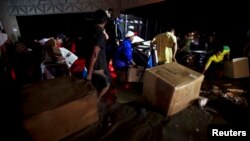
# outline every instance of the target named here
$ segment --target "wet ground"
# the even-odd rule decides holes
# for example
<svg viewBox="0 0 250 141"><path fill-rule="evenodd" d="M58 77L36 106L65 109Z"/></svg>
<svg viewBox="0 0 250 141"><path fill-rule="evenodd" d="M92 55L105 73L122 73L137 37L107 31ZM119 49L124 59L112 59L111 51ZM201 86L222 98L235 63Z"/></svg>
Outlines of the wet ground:
<svg viewBox="0 0 250 141"><path fill-rule="evenodd" d="M105 98L108 108L110 114L108 119L109 123L105 126L100 127L98 123L92 125L64 139L66 141L76 141L80 140L95 141L157 141L208 141L208 126L212 124L231 124L242 125L248 128L249 116L250 78L234 79L223 77L217 79L205 78L202 84L200 96L208 99L207 103L202 109L198 103L200 102L195 103L171 117L166 117L164 113L162 113L156 109L149 106L144 100L142 96L142 89L143 85L140 83L129 83L121 85L113 85L110 93L112 94ZM3 95L2 104L3 112L2 129L4 137L11 141L29 141L30 139L25 133L21 124L18 109L18 90L7 87L2 90L8 90L7 93L0 93ZM11 83L12 88L16 88L16 86Z"/></svg>
<svg viewBox="0 0 250 141"><path fill-rule="evenodd" d="M232 124L247 126L249 119L249 86L250 78L232 79L224 77L217 79L211 79L205 78L202 84L200 96L203 98L208 99L207 104L201 108L198 101L192 105L171 117L166 117L165 114L149 106L145 103L141 94L142 84L138 83L132 83L128 85L116 86L113 92L116 98L114 103L110 102L109 110L110 112L110 122L108 126L100 127L97 123L65 139L65 140L76 141L81 140L104 141L137 141L141 140L146 141L163 141L167 140L172 141L204 141L208 140L208 125L228 124ZM112 97L106 99L112 99Z"/></svg>

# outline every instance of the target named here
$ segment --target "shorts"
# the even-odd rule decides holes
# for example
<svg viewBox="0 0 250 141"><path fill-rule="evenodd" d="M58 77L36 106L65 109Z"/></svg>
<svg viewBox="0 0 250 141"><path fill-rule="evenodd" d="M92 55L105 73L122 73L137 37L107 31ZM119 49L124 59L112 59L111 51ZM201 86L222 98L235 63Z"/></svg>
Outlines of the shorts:
<svg viewBox="0 0 250 141"><path fill-rule="evenodd" d="M108 86L109 86L109 85L111 82L111 77L109 71L104 69L105 70L101 69L103 70L94 70L92 75L92 79L91 80L92 84L98 91Z"/></svg>

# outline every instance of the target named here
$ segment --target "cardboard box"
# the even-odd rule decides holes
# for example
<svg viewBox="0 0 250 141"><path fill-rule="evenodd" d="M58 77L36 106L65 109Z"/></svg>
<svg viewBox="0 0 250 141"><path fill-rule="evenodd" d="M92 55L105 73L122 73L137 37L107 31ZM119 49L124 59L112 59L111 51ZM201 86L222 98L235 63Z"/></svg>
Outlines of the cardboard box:
<svg viewBox="0 0 250 141"><path fill-rule="evenodd" d="M231 60L233 61L229 62L225 62L224 67L224 75L231 78L240 78L249 77L249 65L248 61L249 61L247 57L242 57L240 58L235 58Z"/></svg>
<svg viewBox="0 0 250 141"><path fill-rule="evenodd" d="M142 82L145 69L144 67L140 66L134 67L130 66L128 69L128 76L127 81L130 82Z"/></svg>
<svg viewBox="0 0 250 141"><path fill-rule="evenodd" d="M92 85L83 80L75 80L69 77L61 77L53 80L49 80L43 81L27 86L22 89L21 93L23 97L22 107L22 112L24 117L23 121L23 125L27 132L31 137L35 141L57 141L85 128L90 125L98 121L97 102L97 95L96 91Z"/></svg>
<svg viewBox="0 0 250 141"><path fill-rule="evenodd" d="M175 114L192 104L193 101L198 99L200 91L201 84L204 78L204 75L181 65L175 62L171 62L163 65L157 66L153 68L147 69L144 74L143 87L143 95L150 104L151 105L166 113L167 117Z"/></svg>

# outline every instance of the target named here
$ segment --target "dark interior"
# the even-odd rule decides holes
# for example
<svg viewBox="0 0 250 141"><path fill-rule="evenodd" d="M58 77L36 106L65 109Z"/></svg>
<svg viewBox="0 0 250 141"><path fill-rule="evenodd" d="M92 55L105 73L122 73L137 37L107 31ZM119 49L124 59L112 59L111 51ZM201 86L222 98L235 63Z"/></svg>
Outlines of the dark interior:
<svg viewBox="0 0 250 141"><path fill-rule="evenodd" d="M139 35L146 40L150 40L157 34L164 31L169 24L174 27L179 35L191 31L197 30L203 33L210 33L214 31L230 42L230 47L235 48L242 47L245 43L246 33L250 28L250 23L248 19L248 6L245 1L237 2L233 1L219 2L215 0L188 0L190 1L182 0L169 0L165 1L125 10L120 13L125 14L132 15L143 18L144 22L142 29L145 33ZM85 34L85 29L91 22L92 12L87 13L78 13L66 14L46 15L22 16L17 16L17 19L22 37L30 39L53 36L59 33L63 33L71 37L75 37L82 34ZM239 49L235 49L236 52Z"/></svg>
<svg viewBox="0 0 250 141"><path fill-rule="evenodd" d="M17 20L20 28L20 31L22 35L22 37L27 38L41 38L45 37L54 36L59 33L67 34L67 36L76 36L81 33L84 32L84 27L90 24L91 22L92 13L74 13L70 14L66 14L46 15L26 16L17 16Z"/></svg>
<svg viewBox="0 0 250 141"><path fill-rule="evenodd" d="M159 30L169 24L175 26L177 30L181 32L185 32L186 30L217 31L224 33L228 35L238 33L242 34L244 32L249 28L250 23L247 19L248 15L248 8L246 2L242 1L237 3L235 1L219 2L215 0L188 0L190 1L182 0L169 0L160 2L139 7L128 9L121 13L127 14L131 14L140 17L146 18L154 21L153 24L157 21L157 27ZM59 32L63 32L74 35L79 32L84 32L83 27L89 23L93 13L73 13L71 14L44 15L34 16L18 16L17 18L20 29L22 36L32 37L48 35L53 34ZM155 26L150 28L156 28Z"/></svg>

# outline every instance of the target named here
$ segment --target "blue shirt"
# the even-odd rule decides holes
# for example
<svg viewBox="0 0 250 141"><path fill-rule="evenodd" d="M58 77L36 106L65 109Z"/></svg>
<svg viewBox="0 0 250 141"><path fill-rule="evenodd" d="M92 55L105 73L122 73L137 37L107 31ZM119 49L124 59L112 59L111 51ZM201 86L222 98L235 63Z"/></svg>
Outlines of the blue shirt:
<svg viewBox="0 0 250 141"><path fill-rule="evenodd" d="M116 51L116 52L113 59L113 64L115 68L126 67L128 67L130 63L132 60L132 54L133 50L131 40L128 38L126 38L121 44Z"/></svg>

